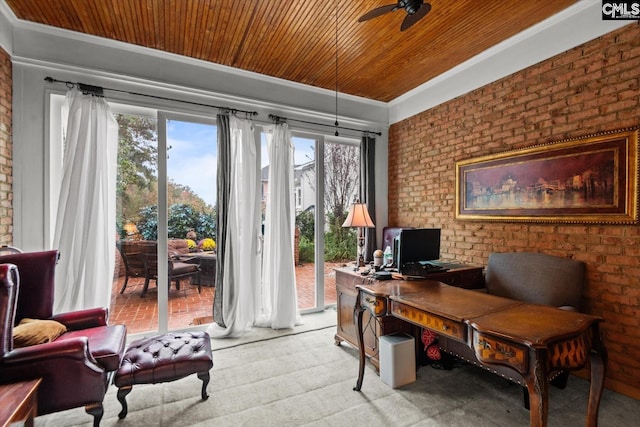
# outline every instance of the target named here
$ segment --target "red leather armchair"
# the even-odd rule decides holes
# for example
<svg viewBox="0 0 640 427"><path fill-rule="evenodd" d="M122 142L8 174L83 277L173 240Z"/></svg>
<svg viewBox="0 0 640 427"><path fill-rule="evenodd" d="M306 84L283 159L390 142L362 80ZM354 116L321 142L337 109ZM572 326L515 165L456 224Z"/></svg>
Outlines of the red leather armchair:
<svg viewBox="0 0 640 427"><path fill-rule="evenodd" d="M118 369L124 353L126 338L126 329L124 325L107 325L108 312L105 307L52 315L56 264L58 259L58 251L37 252L0 256L0 329L2 333L2 353L0 361L0 382L7 383L42 377L38 395L38 416L77 407L84 406L86 411L94 417L94 426L98 426L103 414L102 402L108 387L111 373ZM19 348L13 348L13 329L23 318L54 320L66 326L67 331L52 342Z"/></svg>

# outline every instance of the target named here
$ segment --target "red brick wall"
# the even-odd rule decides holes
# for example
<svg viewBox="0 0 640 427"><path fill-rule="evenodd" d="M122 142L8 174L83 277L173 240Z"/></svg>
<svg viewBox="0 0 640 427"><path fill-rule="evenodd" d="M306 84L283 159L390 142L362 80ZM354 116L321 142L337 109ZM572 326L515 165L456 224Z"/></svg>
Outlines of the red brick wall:
<svg viewBox="0 0 640 427"><path fill-rule="evenodd" d="M11 245L13 241L12 235L13 231L13 213L12 202L13 198L12 183L12 70L11 63L9 54L0 47L0 245Z"/></svg>
<svg viewBox="0 0 640 427"><path fill-rule="evenodd" d="M605 340L609 353L608 387L640 400L640 227L636 225L608 225L466 222L454 220L455 200L455 161L558 140L640 125L640 24L634 23L623 28L391 126L389 134L389 225L442 228L442 257L485 266L489 252L525 251L540 252L586 261L588 281L583 300L583 311L603 316Z"/></svg>

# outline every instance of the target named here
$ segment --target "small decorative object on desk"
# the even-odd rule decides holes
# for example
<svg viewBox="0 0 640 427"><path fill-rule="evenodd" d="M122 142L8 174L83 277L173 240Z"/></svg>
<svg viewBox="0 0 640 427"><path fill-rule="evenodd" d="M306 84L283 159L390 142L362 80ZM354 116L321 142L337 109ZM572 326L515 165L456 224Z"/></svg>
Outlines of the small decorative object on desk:
<svg viewBox="0 0 640 427"><path fill-rule="evenodd" d="M374 251L373 255L374 263L374 267L382 267L383 263L383 255L384 257L382 250L377 249L379 250Z"/></svg>
<svg viewBox="0 0 640 427"><path fill-rule="evenodd" d="M387 246L384 252L384 265L391 265L393 262L393 255L390 246Z"/></svg>

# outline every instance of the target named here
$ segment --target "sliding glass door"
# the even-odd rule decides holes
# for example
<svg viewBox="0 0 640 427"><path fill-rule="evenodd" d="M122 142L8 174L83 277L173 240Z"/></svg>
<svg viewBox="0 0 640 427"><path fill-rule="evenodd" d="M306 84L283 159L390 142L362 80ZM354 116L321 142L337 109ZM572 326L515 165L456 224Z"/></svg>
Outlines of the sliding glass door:
<svg viewBox="0 0 640 427"><path fill-rule="evenodd" d="M215 226L217 146L217 131L214 120L201 117L150 110L146 114L120 113L116 115L120 127L118 164L117 217L119 260L114 276L111 307L112 321L126 324L130 333L182 329L198 324L211 322L212 315L215 268Z"/></svg>
<svg viewBox="0 0 640 427"><path fill-rule="evenodd" d="M295 148L294 165L294 194L296 221L295 248L295 265L298 304L302 313L324 310L328 306L336 305L336 293L334 268L355 259L355 236L352 231L341 227L353 199L357 194L359 183L359 149L357 141L343 138L336 138L293 131L293 143ZM268 161L263 148L263 197L268 188Z"/></svg>
<svg viewBox="0 0 640 427"><path fill-rule="evenodd" d="M167 198L166 203L167 223L166 234L168 245L169 266L172 282L168 284L168 317L169 329L182 329L193 325L212 322L212 311L215 281L216 261L215 251L217 242L216 232L217 162L217 129L214 120L206 120L172 114L162 114L166 124L167 166ZM190 265L198 265L198 274L191 274Z"/></svg>
<svg viewBox="0 0 640 427"><path fill-rule="evenodd" d="M323 165L323 214L324 224L323 228L324 266L322 272L324 283L325 305L336 305L335 268L340 267L355 260L356 256L356 230L342 227L348 213L350 206L358 196L359 190L360 168L360 155L359 142L352 140L331 138L324 141L322 153Z"/></svg>
<svg viewBox="0 0 640 427"><path fill-rule="evenodd" d="M217 184L217 128L213 116L167 112L133 105L109 103L119 125L116 230L117 234L116 263L112 283L110 318L112 322L125 324L131 334L182 329L211 322L215 281L217 236L215 227ZM318 311L336 303L334 268L355 259L355 233L340 226L358 189L359 153L358 140L333 137L316 133L292 131L295 149L294 196L296 220L295 265L299 307L302 313ZM63 96L51 95L51 194L58 194L63 142L61 129ZM262 195L264 201L269 190L267 149L262 148ZM50 236L55 217L56 201L52 197L48 211L53 213L44 233ZM256 124L256 138L261 137L261 124ZM186 264L196 265L197 275ZM187 268L178 272L175 267Z"/></svg>

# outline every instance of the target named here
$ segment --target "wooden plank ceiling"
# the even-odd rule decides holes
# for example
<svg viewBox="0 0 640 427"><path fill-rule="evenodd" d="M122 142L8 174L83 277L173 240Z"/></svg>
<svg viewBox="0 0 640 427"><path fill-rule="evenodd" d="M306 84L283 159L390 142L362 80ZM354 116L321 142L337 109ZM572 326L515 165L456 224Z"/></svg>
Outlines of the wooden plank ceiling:
<svg viewBox="0 0 640 427"><path fill-rule="evenodd" d="M359 24L358 18L370 10L393 2L393 0L343 0L339 2L321 0L4 0L19 19L30 21L161 50L331 90L336 90L336 37L337 33L338 85L339 92L387 102L424 83L483 51L572 5L576 0L507 1L503 0L430 0L433 9L421 20L404 32L399 31L406 12L399 10ZM338 19L336 32L336 3Z"/></svg>

